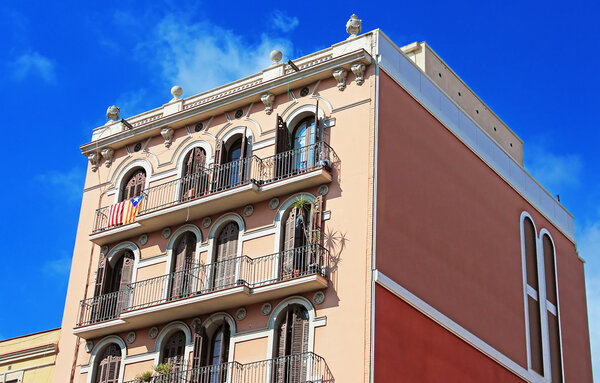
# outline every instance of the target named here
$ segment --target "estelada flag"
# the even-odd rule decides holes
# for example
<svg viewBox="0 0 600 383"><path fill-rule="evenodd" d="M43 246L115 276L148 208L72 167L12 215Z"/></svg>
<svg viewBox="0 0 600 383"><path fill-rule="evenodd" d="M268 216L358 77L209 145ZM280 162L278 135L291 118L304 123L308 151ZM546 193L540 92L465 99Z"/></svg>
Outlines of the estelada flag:
<svg viewBox="0 0 600 383"><path fill-rule="evenodd" d="M135 222L136 218L139 213L143 208L144 202L144 196L138 196L127 201L123 213L123 224L127 224Z"/></svg>

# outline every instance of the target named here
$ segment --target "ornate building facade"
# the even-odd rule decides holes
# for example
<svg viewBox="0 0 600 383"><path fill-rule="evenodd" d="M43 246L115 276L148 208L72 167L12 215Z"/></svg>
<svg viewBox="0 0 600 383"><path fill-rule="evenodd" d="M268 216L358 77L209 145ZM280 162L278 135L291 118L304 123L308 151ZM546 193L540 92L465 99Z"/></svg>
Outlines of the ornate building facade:
<svg viewBox="0 0 600 383"><path fill-rule="evenodd" d="M530 176L523 166L523 143L424 42L398 47L379 30L360 35L360 20L353 16L348 25L349 39L289 63L281 63L281 52L272 52L273 64L261 72L199 95L183 98L181 87L172 88L173 100L138 116L120 120L118 107L108 108L109 123L94 129L92 140L80 149L89 160L54 382L114 383L135 381L176 382L451 382L591 382L591 366L582 259L578 258L571 214Z"/></svg>

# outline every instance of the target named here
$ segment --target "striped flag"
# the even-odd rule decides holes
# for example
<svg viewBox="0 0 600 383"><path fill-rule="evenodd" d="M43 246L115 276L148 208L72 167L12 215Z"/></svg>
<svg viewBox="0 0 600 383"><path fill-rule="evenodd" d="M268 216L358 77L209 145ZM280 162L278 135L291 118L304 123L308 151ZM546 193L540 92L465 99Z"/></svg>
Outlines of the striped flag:
<svg viewBox="0 0 600 383"><path fill-rule="evenodd" d="M143 208L144 200L144 196L139 196L127 201L123 214L123 224L127 224L135 222L136 217Z"/></svg>
<svg viewBox="0 0 600 383"><path fill-rule="evenodd" d="M115 226L119 225L123 223L123 214L125 207L129 202L128 200L111 205L109 210L108 223L108 227Z"/></svg>

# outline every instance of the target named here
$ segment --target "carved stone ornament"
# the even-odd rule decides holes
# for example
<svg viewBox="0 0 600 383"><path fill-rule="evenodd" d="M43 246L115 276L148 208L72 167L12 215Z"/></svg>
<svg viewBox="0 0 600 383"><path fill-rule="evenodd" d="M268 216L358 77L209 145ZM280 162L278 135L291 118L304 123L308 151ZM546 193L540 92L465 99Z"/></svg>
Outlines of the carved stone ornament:
<svg viewBox="0 0 600 383"><path fill-rule="evenodd" d="M145 245L147 243L148 239L148 235L146 234L142 234L141 236L140 234L139 241L140 245Z"/></svg>
<svg viewBox="0 0 600 383"><path fill-rule="evenodd" d="M261 309L261 313L264 315L269 315L272 309L272 305L270 303L266 303L262 305Z"/></svg>
<svg viewBox="0 0 600 383"><path fill-rule="evenodd" d="M272 94L267 92L261 95L261 100L265 106L265 111L267 115L271 114L273 110L273 106L275 98L275 95Z"/></svg>
<svg viewBox="0 0 600 383"><path fill-rule="evenodd" d="M106 167L110 167L111 166L114 154L114 150L112 148L108 147L104 148L103 148L101 152L102 157L105 159L105 165Z"/></svg>
<svg viewBox="0 0 600 383"><path fill-rule="evenodd" d="M104 255L108 253L109 247L107 245L103 245L100 250L100 254Z"/></svg>
<svg viewBox="0 0 600 383"><path fill-rule="evenodd" d="M248 205L244 207L243 214L247 217L252 215L254 211L254 209L253 205Z"/></svg>
<svg viewBox="0 0 600 383"><path fill-rule="evenodd" d="M94 172L96 172L98 168L98 164L99 162L100 156L98 153L94 152L89 154L88 153L88 158L91 165L91 170Z"/></svg>
<svg viewBox="0 0 600 383"><path fill-rule="evenodd" d="M113 121L117 121L115 120L119 119L120 113L120 108L114 105L110 106L109 106L106 113L107 118L108 118Z"/></svg>
<svg viewBox="0 0 600 383"><path fill-rule="evenodd" d="M351 38L355 38L357 34L361 32L361 26L362 20L359 20L357 16L354 13L347 22L346 26L346 30L349 35L350 33L349 39Z"/></svg>
<svg viewBox="0 0 600 383"><path fill-rule="evenodd" d="M94 344L92 340L87 340L85 344L85 350L88 354L89 353L92 351L93 347Z"/></svg>
<svg viewBox="0 0 600 383"><path fill-rule="evenodd" d="M165 140L165 144L164 142L165 147L169 148L171 146L174 133L174 129L170 127L166 127L161 129L161 134Z"/></svg>
<svg viewBox="0 0 600 383"><path fill-rule="evenodd" d="M155 339L157 337L158 333L158 328L156 327L152 327L149 331L149 336L151 339Z"/></svg>
<svg viewBox="0 0 600 383"><path fill-rule="evenodd" d="M211 225L212 221L210 217L204 217L202 221L202 226L203 228L207 228Z"/></svg>
<svg viewBox="0 0 600 383"><path fill-rule="evenodd" d="M313 298L313 302L316 304L320 304L324 302L325 298L325 294L321 291L317 291L314 295Z"/></svg>
<svg viewBox="0 0 600 383"><path fill-rule="evenodd" d="M283 56L282 57L282 52L278 50L273 50L272 52L271 50L270 57L273 63L270 65L277 65L281 60Z"/></svg>
<svg viewBox="0 0 600 383"><path fill-rule="evenodd" d="M173 95L173 99L170 101L177 101L181 96L183 92L181 86L176 85L171 88L171 94Z"/></svg>
<svg viewBox="0 0 600 383"><path fill-rule="evenodd" d="M356 84L360 86L364 83L364 74L366 67L364 63L360 62L356 62L351 65L351 69L354 74L356 77Z"/></svg>
<svg viewBox="0 0 600 383"><path fill-rule="evenodd" d="M163 229L161 234L162 238L167 239L171 234L171 228L169 227L167 227Z"/></svg>
<svg viewBox="0 0 600 383"><path fill-rule="evenodd" d="M132 331L127 334L126 339L127 343L133 343L135 341L136 337L136 333L133 331Z"/></svg>
<svg viewBox="0 0 600 383"><path fill-rule="evenodd" d="M236 311L236 318L241 321L241 320L245 319L247 315L247 311L244 307L240 308Z"/></svg>
<svg viewBox="0 0 600 383"><path fill-rule="evenodd" d="M321 185L318 189L318 194L322 196L327 194L328 192L328 186L326 185Z"/></svg>
<svg viewBox="0 0 600 383"><path fill-rule="evenodd" d="M191 326L194 331L196 331L200 330L202 321L201 323L201 321L200 318L194 318L191 323Z"/></svg>
<svg viewBox="0 0 600 383"><path fill-rule="evenodd" d="M279 202L280 202L278 198L272 198L269 202L269 208L273 210L277 208L279 206Z"/></svg>
<svg viewBox="0 0 600 383"><path fill-rule="evenodd" d="M333 70L332 73L337 82L337 86L340 91L342 91L346 88L346 84L347 70L341 67L340 67Z"/></svg>

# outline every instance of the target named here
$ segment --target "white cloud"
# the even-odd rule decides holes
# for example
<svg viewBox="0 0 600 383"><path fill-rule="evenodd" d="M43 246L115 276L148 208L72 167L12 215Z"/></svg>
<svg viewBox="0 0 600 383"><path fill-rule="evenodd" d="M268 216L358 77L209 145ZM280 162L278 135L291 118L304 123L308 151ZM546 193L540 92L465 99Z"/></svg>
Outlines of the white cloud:
<svg viewBox="0 0 600 383"><path fill-rule="evenodd" d="M51 188L47 188L56 191L59 197L74 202L80 200L82 193L85 175L85 171L79 167L75 167L66 172L61 172L54 170L39 174L35 176L34 181L43 185L51 186Z"/></svg>
<svg viewBox="0 0 600 383"><path fill-rule="evenodd" d="M271 19L272 25L276 28L286 33L291 31L295 29L299 25L299 21L297 17L292 17L283 12L284 11L276 10L272 14Z"/></svg>
<svg viewBox="0 0 600 383"><path fill-rule="evenodd" d="M56 82L55 64L48 58L37 52L30 52L21 55L16 59L12 65L13 67L13 75L15 79L22 80L31 76L37 76L49 84L55 84Z"/></svg>
<svg viewBox="0 0 600 383"><path fill-rule="evenodd" d="M582 159L579 155L571 154L556 154L540 147L533 147L528 150L525 158L526 166L533 176L546 188L555 193L560 193L560 192L580 185L583 165Z"/></svg>
<svg viewBox="0 0 600 383"><path fill-rule="evenodd" d="M243 37L210 22L189 23L180 15L171 14L164 17L147 36L145 41L137 45L135 51L139 60L157 66L167 88L176 84L182 86L185 96L214 88L260 71L269 66L271 62L269 55L272 49L279 49L286 55L291 55L293 46L290 40L263 34L252 40Z"/></svg>
<svg viewBox="0 0 600 383"><path fill-rule="evenodd" d="M42 264L42 271L44 275L62 280L68 275L70 270L71 264L71 258L63 254L61 257L49 260Z"/></svg>

